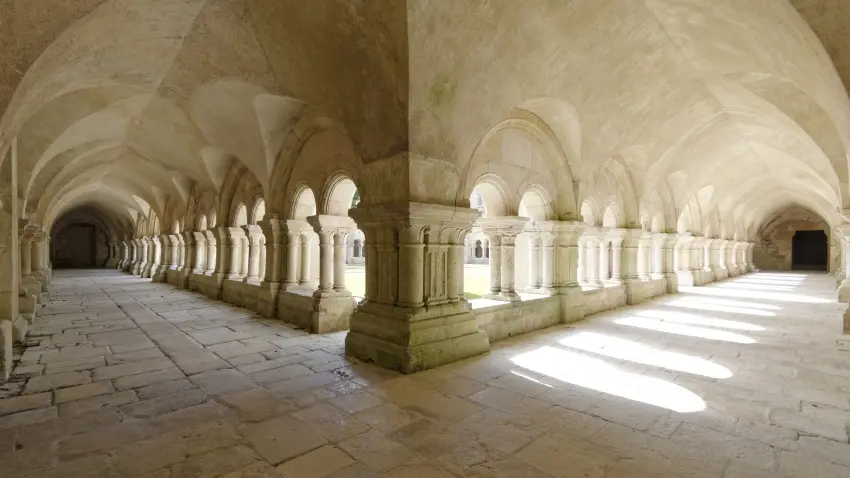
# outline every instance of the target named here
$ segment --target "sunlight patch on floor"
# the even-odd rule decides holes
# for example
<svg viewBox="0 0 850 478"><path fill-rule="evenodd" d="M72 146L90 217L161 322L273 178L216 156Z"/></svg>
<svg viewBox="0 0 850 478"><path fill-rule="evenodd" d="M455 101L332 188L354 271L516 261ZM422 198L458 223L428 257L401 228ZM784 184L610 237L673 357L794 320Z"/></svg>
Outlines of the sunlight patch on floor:
<svg viewBox="0 0 850 478"><path fill-rule="evenodd" d="M515 365L536 373L564 382L605 393L683 413L691 413L706 410L706 404L702 398L685 388L667 381L620 370L600 359L592 358L583 354L562 350L547 345L536 350L515 356L511 360Z"/></svg>
<svg viewBox="0 0 850 478"><path fill-rule="evenodd" d="M593 332L582 332L558 341L563 345L575 349L602 355L613 358L707 377L720 379L732 377L732 373L729 369L705 359L684 354L661 350L632 341Z"/></svg>
<svg viewBox="0 0 850 478"><path fill-rule="evenodd" d="M741 334L720 330L693 326L642 317L631 316L615 320L612 322L622 325L687 336L704 338L709 340L713 340L745 344L753 344L757 341Z"/></svg>

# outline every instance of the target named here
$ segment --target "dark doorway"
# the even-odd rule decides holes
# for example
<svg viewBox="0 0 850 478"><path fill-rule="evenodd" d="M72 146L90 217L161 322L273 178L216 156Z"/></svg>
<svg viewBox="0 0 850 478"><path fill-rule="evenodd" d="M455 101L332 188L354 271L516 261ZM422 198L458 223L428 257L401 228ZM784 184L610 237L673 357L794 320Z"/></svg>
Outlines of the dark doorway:
<svg viewBox="0 0 850 478"><path fill-rule="evenodd" d="M828 249L827 236L823 230L818 230L814 231L797 231L792 239L792 270L808 270L827 271L828 257Z"/></svg>
<svg viewBox="0 0 850 478"><path fill-rule="evenodd" d="M96 266L96 256L95 227L87 224L74 224L63 227L51 242L51 254L53 262L55 268L91 268Z"/></svg>

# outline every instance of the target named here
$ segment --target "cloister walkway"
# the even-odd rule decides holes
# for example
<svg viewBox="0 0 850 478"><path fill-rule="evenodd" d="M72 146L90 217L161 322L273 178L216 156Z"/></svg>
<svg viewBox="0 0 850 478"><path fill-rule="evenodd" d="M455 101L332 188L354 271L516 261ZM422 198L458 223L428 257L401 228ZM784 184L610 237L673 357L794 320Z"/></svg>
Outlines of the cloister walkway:
<svg viewBox="0 0 850 478"><path fill-rule="evenodd" d="M590 317L583 321L497 342L489 354L406 377L344 357L344 333L312 335L200 295L111 270L55 271L51 294L11 380L0 390L0 475L4 477L284 477L601 477L609 478L676 477L850 477L850 345L841 341L839 319L844 307L834 301L834 279L826 275L757 273Z"/></svg>

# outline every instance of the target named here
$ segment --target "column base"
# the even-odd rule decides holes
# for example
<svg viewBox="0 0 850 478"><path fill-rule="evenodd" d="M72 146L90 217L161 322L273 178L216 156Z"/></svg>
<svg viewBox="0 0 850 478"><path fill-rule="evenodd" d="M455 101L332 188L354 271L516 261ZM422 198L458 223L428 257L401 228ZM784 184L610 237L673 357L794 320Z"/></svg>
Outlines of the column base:
<svg viewBox="0 0 850 478"><path fill-rule="evenodd" d="M487 352L489 348L489 340L485 332L478 329L476 319L467 301L429 308L408 309L365 301L358 306L351 318L351 329L346 338L346 353L359 359L406 374L435 367Z"/></svg>
<svg viewBox="0 0 850 478"><path fill-rule="evenodd" d="M167 273L170 267L167 266L162 265L158 266L154 266L151 271L151 277L153 282L167 282L168 280Z"/></svg>
<svg viewBox="0 0 850 478"><path fill-rule="evenodd" d="M671 294L678 293L679 287L678 275L676 273L668 272L663 275L666 282L666 290L667 294Z"/></svg>
<svg viewBox="0 0 850 478"><path fill-rule="evenodd" d="M838 301L844 303L850 303L850 280L844 280L838 288L837 293Z"/></svg>
<svg viewBox="0 0 850 478"><path fill-rule="evenodd" d="M558 293L560 300L560 307L561 313L560 322L565 324L575 322L581 320L585 317L585 296L580 286L577 283L576 285L559 288Z"/></svg>
<svg viewBox="0 0 850 478"><path fill-rule="evenodd" d="M842 333L845 334L850 334L850 309L849 309L844 313L843 318L843 324Z"/></svg>
<svg viewBox="0 0 850 478"><path fill-rule="evenodd" d="M313 312L308 327L304 327L312 333L321 334L349 330L351 316L357 306L357 302L348 290L330 292L324 291L316 291L313 296Z"/></svg>

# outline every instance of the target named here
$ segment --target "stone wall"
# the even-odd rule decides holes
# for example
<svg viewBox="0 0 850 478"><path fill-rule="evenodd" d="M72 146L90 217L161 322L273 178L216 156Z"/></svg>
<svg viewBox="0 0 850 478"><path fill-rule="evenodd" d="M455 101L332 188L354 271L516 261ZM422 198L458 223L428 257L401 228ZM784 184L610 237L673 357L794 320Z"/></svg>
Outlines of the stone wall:
<svg viewBox="0 0 850 478"><path fill-rule="evenodd" d="M792 269L792 239L797 231L808 231L825 230L827 237L831 237L830 229L821 217L810 211L800 208L792 208L785 211L766 224L760 234L761 240L757 245L754 251L754 262L757 269L766 270L788 271ZM836 262L835 258L838 252L834 244L830 244L830 258L829 262L830 272L834 272Z"/></svg>

